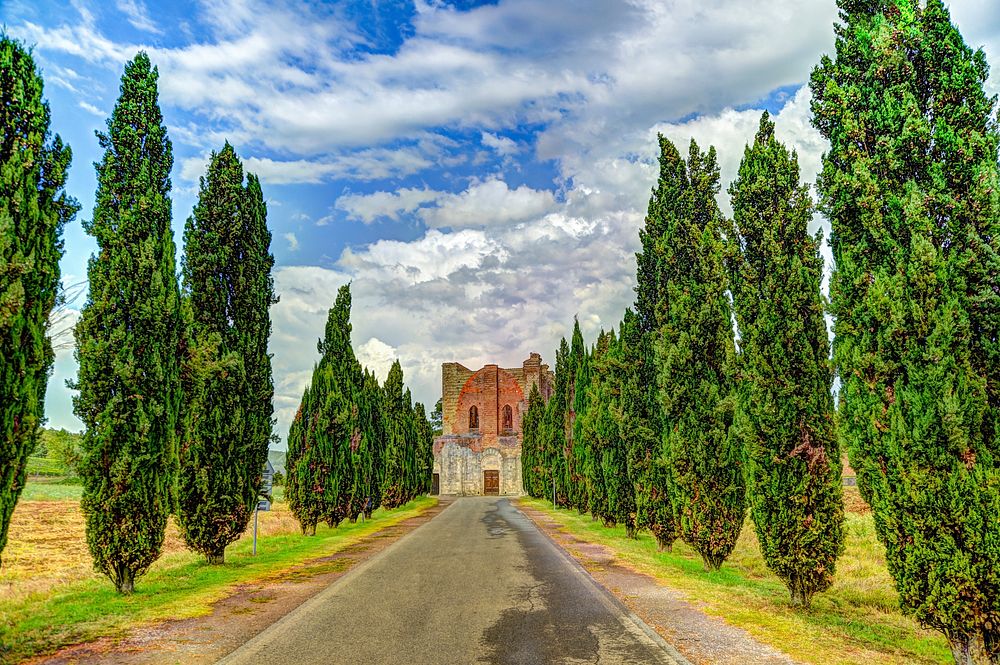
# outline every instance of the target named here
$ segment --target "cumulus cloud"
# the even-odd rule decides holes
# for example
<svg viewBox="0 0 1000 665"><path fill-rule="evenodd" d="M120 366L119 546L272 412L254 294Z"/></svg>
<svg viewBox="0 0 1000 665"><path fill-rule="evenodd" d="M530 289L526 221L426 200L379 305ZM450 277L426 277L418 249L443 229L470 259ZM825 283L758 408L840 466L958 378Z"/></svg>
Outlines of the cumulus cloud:
<svg viewBox="0 0 1000 665"><path fill-rule="evenodd" d="M490 179L483 182L476 182L463 192L438 197L436 207L423 209L420 214L428 226L434 228L444 227L459 228L498 225L515 225L543 215L555 207L556 201L551 191L537 190L524 185L512 190L503 180Z"/></svg>
<svg viewBox="0 0 1000 665"><path fill-rule="evenodd" d="M283 237L288 244L288 249L290 252L294 252L298 250L299 246L299 242L297 237L295 233L291 232L283 233Z"/></svg>
<svg viewBox="0 0 1000 665"><path fill-rule="evenodd" d="M423 205L437 200L441 193L430 189L403 188L395 192L379 191L368 194L344 194L336 200L335 207L347 212L350 219L354 219L369 224L380 218L398 219L400 214L413 212Z"/></svg>

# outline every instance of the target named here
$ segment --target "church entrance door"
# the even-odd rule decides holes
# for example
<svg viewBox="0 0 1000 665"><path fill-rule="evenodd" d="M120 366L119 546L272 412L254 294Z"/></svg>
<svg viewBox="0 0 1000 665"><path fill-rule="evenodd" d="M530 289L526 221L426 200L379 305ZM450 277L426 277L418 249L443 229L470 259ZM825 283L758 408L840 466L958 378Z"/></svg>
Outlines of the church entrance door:
<svg viewBox="0 0 1000 665"><path fill-rule="evenodd" d="M499 495L499 470L487 470L483 472L484 474L484 495Z"/></svg>

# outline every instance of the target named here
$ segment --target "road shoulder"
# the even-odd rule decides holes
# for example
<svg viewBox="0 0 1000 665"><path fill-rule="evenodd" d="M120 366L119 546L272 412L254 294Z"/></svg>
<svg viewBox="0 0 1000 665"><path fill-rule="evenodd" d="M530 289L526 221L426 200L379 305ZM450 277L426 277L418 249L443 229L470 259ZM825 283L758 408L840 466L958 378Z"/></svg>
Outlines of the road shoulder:
<svg viewBox="0 0 1000 665"><path fill-rule="evenodd" d="M382 528L328 555L303 562L280 574L234 587L232 594L214 604L210 614L190 619L161 622L134 630L123 637L105 638L64 648L53 654L30 661L50 665L84 662L98 662L115 665L184 663L190 665L215 662L235 650L321 592L349 572L377 555L405 536L434 518L451 504L451 499L441 496L439 502L415 516Z"/></svg>
<svg viewBox="0 0 1000 665"><path fill-rule="evenodd" d="M779 651L755 640L745 631L706 614L684 598L683 594L664 586L651 576L640 573L620 564L609 548L582 540L566 531L548 515L520 501L513 504L563 551L582 566L596 583L606 590L667 642L693 663L745 663L749 665L795 665L795 661Z"/></svg>

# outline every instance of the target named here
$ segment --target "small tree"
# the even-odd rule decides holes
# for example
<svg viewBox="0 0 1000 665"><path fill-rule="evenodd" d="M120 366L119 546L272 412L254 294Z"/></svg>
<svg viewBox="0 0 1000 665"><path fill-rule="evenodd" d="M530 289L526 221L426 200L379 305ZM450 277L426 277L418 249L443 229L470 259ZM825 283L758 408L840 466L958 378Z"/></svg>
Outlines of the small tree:
<svg viewBox="0 0 1000 665"><path fill-rule="evenodd" d="M157 72L144 52L125 65L120 94L105 134L97 134L105 155L97 166L98 190L92 221L85 222L85 230L95 238L99 251L88 264L89 296L76 327L78 374L74 410L85 425L82 508L86 518L87 541L97 569L109 577L121 593L132 593L136 580L160 555L168 516L172 509L177 466L177 440L180 399L180 348L183 335L169 199L172 151L158 103Z"/></svg>
<svg viewBox="0 0 1000 665"><path fill-rule="evenodd" d="M49 315L55 305L60 276L59 261L62 255L62 229L80 207L63 192L72 151L49 131L50 113L43 96L43 83L28 49L0 32L0 225L0 555L6 543L10 518L24 485L26 460L36 446L43 417L44 399L54 353L46 333Z"/></svg>
<svg viewBox="0 0 1000 665"><path fill-rule="evenodd" d="M821 295L822 261L819 251L820 237L807 234L812 205L806 187L799 184L798 158L775 139L774 125L765 111L753 145L746 148L736 181L730 186L734 215L728 246L728 268L741 340L741 373L736 424L746 452L746 479L750 511L765 561L790 589L793 606L808 606L813 594L827 589L832 583L836 560L843 549L843 512L840 451L835 436L829 348Z"/></svg>
<svg viewBox="0 0 1000 665"><path fill-rule="evenodd" d="M655 347L664 427L664 460L667 467L671 500L681 537L702 556L706 569L717 570L735 545L746 512L740 448L731 434L734 342L721 242L723 219L716 202L719 173L714 147L704 154L692 140L685 174L680 180L681 196L672 205L679 207L660 240L659 253L662 284L658 337Z"/></svg>

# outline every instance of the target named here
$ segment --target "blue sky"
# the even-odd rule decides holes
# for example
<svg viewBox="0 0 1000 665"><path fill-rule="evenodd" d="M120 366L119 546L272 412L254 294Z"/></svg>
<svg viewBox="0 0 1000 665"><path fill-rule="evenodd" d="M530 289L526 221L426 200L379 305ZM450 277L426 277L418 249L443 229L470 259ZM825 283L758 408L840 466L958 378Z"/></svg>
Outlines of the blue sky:
<svg viewBox="0 0 1000 665"><path fill-rule="evenodd" d="M809 123L808 75L822 53L831 51L836 10L833 0L698 0L605 2L574 0L288 2L283 0L192 0L181 2L134 0L0 0L0 20L10 34L34 46L57 131L75 152L68 188L83 208L66 232L65 283L82 281L94 243L81 229L93 206L98 145L95 136L113 107L124 62L145 49L160 70L160 101L174 148L173 205L176 240L193 206L208 155L228 139L265 186L281 302L272 309L277 431L283 437L316 357L315 343L339 284L353 281L353 342L360 359L383 375L397 356L416 398L433 406L440 393L440 363L517 365L533 350L548 359L577 314L587 338L615 325L632 299L637 233L655 177L656 132L684 145L692 138L719 149L724 193L763 108L775 114L779 136L798 150L805 179L814 180L824 145ZM954 0L951 11L970 45L984 47L994 68L1000 66L1000 14L993 0ZM61 350L49 389L47 411L51 426L78 429L65 380L76 375L71 350Z"/></svg>

